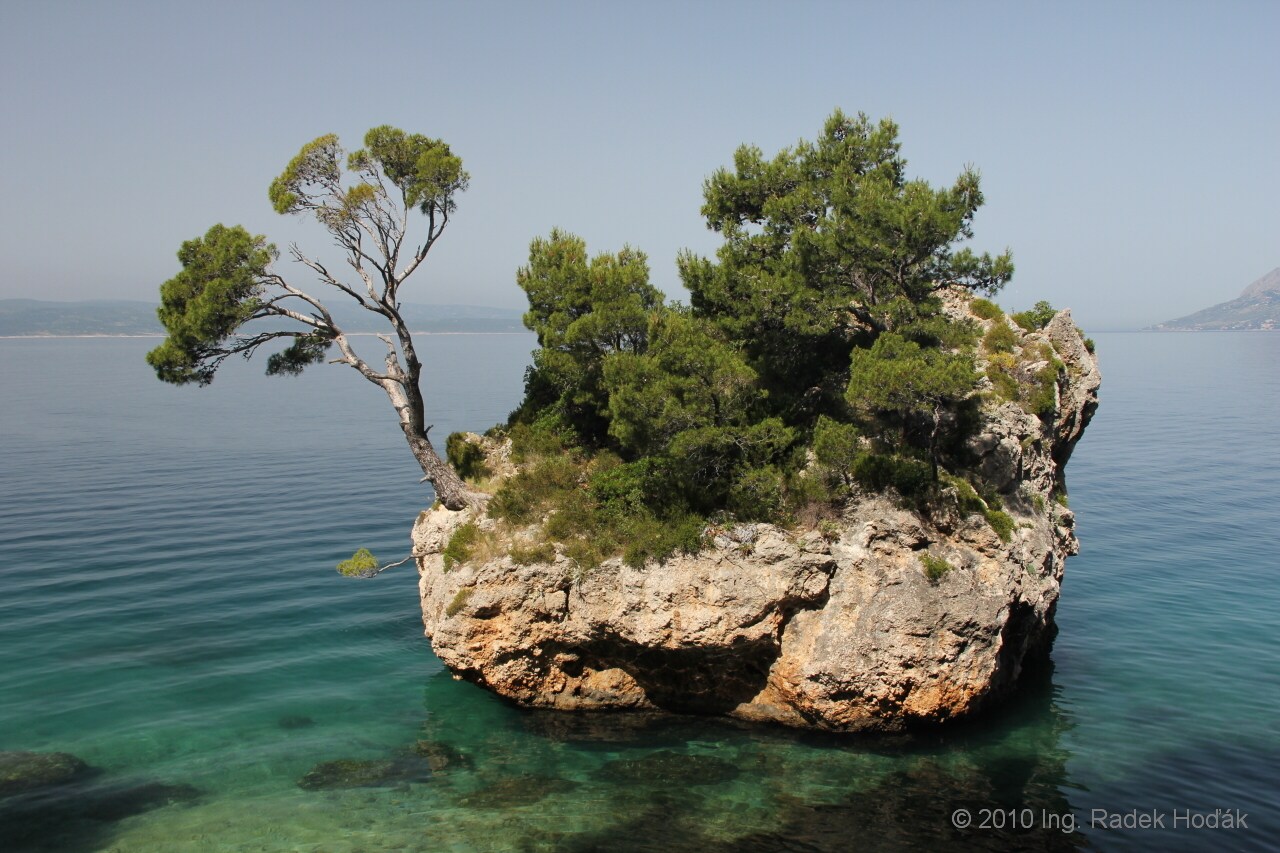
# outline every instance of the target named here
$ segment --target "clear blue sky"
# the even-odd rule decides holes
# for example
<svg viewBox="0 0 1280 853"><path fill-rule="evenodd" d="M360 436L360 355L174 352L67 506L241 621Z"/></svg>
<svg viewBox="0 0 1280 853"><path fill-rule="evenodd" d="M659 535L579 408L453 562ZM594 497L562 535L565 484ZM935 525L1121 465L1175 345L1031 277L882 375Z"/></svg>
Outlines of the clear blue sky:
<svg viewBox="0 0 1280 853"><path fill-rule="evenodd" d="M833 107L897 120L912 173L936 183L950 182L968 162L981 169L987 204L976 218L977 248L1013 249L1018 273L999 301L1016 309L1042 298L1072 309L1090 330L1141 326L1223 301L1280 263L1280 3L1079 2L1063 3L450 3L130 3L4 0L0 5L0 115L4 116L0 297L156 299L158 284L176 271L175 250L214 222L241 223L285 246L291 239L322 256L326 237L312 225L275 215L267 203L266 186L305 141L332 131L354 148L368 127L388 123L448 140L474 177L450 231L403 296L410 301L524 307L513 277L531 239L557 225L582 235L593 252L631 244L648 252L655 284L680 297L674 254L684 246L711 255L717 243L699 216L702 181L747 141L770 152L816 134Z"/></svg>

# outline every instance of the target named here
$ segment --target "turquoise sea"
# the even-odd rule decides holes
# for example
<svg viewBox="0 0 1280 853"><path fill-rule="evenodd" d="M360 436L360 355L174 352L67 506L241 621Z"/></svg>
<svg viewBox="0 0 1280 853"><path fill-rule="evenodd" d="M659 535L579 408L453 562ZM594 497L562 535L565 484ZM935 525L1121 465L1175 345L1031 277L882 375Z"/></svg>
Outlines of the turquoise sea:
<svg viewBox="0 0 1280 853"><path fill-rule="evenodd" d="M70 751L101 772L69 788L0 799L0 851L598 851L1125 850L1274 850L1280 848L1280 395L1280 334L1096 334L1104 378L1101 407L1067 471L1083 552L1067 564L1053 664L1001 710L973 723L910 738L825 737L690 718L641 719L522 712L445 673L423 638L411 565L365 582L340 578L333 565L363 545L386 561L406 555L410 523L429 500L382 393L345 368L317 369L297 380L263 378L259 364L230 364L210 389L176 389L156 382L141 358L154 339L0 339L0 750ZM430 335L422 340L434 437L495 424L518 401L531 335ZM401 777L387 786L320 791L298 785L316 765L341 759L379 759ZM1216 813L1245 814L1246 829L1198 827ZM1106 828L1101 825L1159 818L1164 828Z"/></svg>

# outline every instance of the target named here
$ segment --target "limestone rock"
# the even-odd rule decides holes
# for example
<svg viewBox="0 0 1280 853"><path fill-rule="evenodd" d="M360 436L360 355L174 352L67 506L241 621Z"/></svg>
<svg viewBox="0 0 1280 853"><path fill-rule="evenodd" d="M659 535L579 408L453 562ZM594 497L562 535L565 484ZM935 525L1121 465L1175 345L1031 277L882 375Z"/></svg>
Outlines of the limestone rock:
<svg viewBox="0 0 1280 853"><path fill-rule="evenodd" d="M1065 558L1078 550L1072 513L1053 498L1064 489L1062 469L1096 408L1100 374L1068 312L1061 311L1043 331L1022 336L1024 346L1049 344L1060 361L1056 412L1034 416L1015 403L984 403L982 427L968 444L976 468L997 490L1014 525L1005 542L982 514L927 519L879 495L850 501L836 535L757 524L708 531L709 545L700 553L634 568L615 559L577 578L565 560L520 567L505 556L459 564L445 571L441 552L455 529L466 521L487 522L482 509L424 511L413 530L424 623L436 653L452 672L526 706L567 710L624 709L708 713L830 731L892 730L969 715L1014 687L1024 666L1049 648ZM951 568L932 580L921 565L926 552ZM962 299L944 298L947 312L968 312Z"/></svg>

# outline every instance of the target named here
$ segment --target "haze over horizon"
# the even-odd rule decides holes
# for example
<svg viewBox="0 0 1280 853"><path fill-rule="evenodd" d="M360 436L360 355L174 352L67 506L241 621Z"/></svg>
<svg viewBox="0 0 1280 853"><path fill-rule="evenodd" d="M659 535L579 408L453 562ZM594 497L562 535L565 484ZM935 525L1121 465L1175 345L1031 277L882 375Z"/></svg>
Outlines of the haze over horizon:
<svg viewBox="0 0 1280 853"><path fill-rule="evenodd" d="M702 181L747 142L769 153L816 135L833 108L897 120L911 175L948 185L969 162L981 169L986 203L974 220L977 250L1013 250L1018 273L997 300L1017 310L1042 298L1071 309L1085 329L1137 328L1223 302L1280 263L1279 112L1265 106L1280 87L1280 59L1271 41L1280 28L1280 6L1265 3L1030 6L1002 3L896 5L720 3L652 6L371 3L359 12L333 2L185 4L6 4L0 11L0 102L10 130L3 138L5 203L0 226L0 298L150 300L177 269L175 250L215 222L238 223L284 247L293 239L313 255L331 250L318 226L272 213L266 187L305 141L335 131L352 150L370 126L386 123L446 140L473 177L446 235L404 291L406 302L525 307L514 277L532 239L558 226L582 235L593 253L632 244L648 253L655 285L681 299L674 259L682 247L712 256L719 241L699 216Z"/></svg>

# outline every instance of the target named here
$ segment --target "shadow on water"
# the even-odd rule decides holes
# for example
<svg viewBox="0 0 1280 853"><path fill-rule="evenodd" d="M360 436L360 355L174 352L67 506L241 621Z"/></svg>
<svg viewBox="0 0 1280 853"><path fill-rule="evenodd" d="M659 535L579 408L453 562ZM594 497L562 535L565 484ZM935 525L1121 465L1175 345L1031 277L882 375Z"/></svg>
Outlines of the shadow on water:
<svg viewBox="0 0 1280 853"><path fill-rule="evenodd" d="M569 714L522 710L477 696L478 687L433 682L429 689L431 713L422 734L466 752L475 758L482 793L457 801L494 806L507 786L525 791L511 803L534 802L548 794L561 795L542 807L600 815L591 827L540 828L512 834L511 849L589 851L805 851L894 850L938 848L965 850L1073 850L1089 848L1088 839L1075 829L1062 738L1073 722L1056 703L1050 668L1045 668L1002 708L980 720L933 732L883 737L825 735L746 725L714 718L626 714ZM958 829L952 822L956 809L967 809L974 825ZM536 795L524 789L545 783L552 789Z"/></svg>
<svg viewBox="0 0 1280 853"><path fill-rule="evenodd" d="M42 786L0 799L0 849L12 853L74 853L99 850L111 843L118 821L164 806L193 802L201 793L190 785L114 778L91 771L68 780Z"/></svg>

